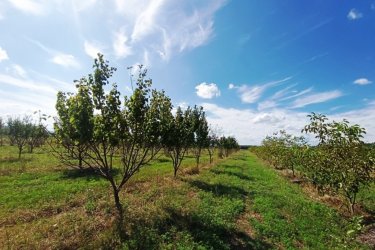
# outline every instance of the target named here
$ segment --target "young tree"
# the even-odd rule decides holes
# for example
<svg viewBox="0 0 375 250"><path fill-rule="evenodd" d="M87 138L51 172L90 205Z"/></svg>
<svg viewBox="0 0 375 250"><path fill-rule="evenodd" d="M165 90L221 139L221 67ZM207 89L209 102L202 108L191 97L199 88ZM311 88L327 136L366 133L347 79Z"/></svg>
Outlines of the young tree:
<svg viewBox="0 0 375 250"><path fill-rule="evenodd" d="M31 122L29 127L30 131L30 135L28 141L29 149L29 153L33 153L33 148L38 147L42 146L45 142L48 136L48 133L43 123L47 118L47 115L39 113L41 112L39 111L35 111L34 114L38 113L38 122L36 123Z"/></svg>
<svg viewBox="0 0 375 250"><path fill-rule="evenodd" d="M172 122L170 124L169 131L167 135L166 141L166 145L168 152L169 156L172 160L174 171L174 177L176 177L178 169L179 169L187 151L192 145L194 141L194 136L192 128L192 111L189 106L183 113L182 108L178 107L175 115Z"/></svg>
<svg viewBox="0 0 375 250"><path fill-rule="evenodd" d="M213 161L213 157L215 149L218 145L218 132L216 127L216 129L211 126L209 128L208 140L208 144L207 149L209 156L209 160L211 164Z"/></svg>
<svg viewBox="0 0 375 250"><path fill-rule="evenodd" d="M374 162L370 155L371 153L368 147L366 147L362 140L365 129L357 125L350 125L346 119L340 122L327 122L328 118L324 115L312 113L310 116L310 124L306 125L303 131L307 133L313 133L319 141L318 146L312 151L310 151L309 162L311 166L314 180L319 188L328 188L343 195L347 199L350 212L354 214L354 206L356 202L357 194L362 186L368 185L373 180L374 166Z"/></svg>
<svg viewBox="0 0 375 250"><path fill-rule="evenodd" d="M105 89L109 84L109 80L116 69L109 66L101 54L94 62L94 74L90 74L85 80L80 81L86 84L77 85L78 91L84 91L84 102L86 107L82 107L83 113L87 113L84 123L88 122L88 127L93 129L92 136L88 135L89 147L85 153L82 161L110 183L118 215L118 228L122 233L123 218L123 208L119 197L120 192L132 176L155 157L162 147L163 136L167 127L167 118L172 106L169 98L162 92L150 89L152 81L145 78L147 71L140 66L138 79L133 93L129 98L125 96L124 109L120 100L120 93L117 89L117 85L113 84L109 92L105 93ZM60 120L67 119L63 116L69 113L62 108ZM115 155L120 157L120 163L116 164L114 160ZM94 105L91 112L90 105ZM66 135L70 138L71 134ZM80 107L75 107L80 110Z"/></svg>
<svg viewBox="0 0 375 250"><path fill-rule="evenodd" d="M22 151L25 145L27 145L30 136L32 125L30 121L30 117L26 116L22 119L18 118L8 118L7 124L9 132L9 136L11 140L12 141L17 145L18 149L18 157L20 160L22 152Z"/></svg>
<svg viewBox="0 0 375 250"><path fill-rule="evenodd" d="M57 96L56 109L59 116L55 118L54 129L54 137L57 143L63 147L63 149L55 148L53 143L50 144L55 155L57 155L61 162L73 168L84 169L83 160L86 155L93 137L94 115L93 116L94 109L88 84L87 79L83 78L76 82L77 94L58 92Z"/></svg>
<svg viewBox="0 0 375 250"><path fill-rule="evenodd" d="M209 131L208 125L203 108L204 107L200 107L194 106L191 117L193 121L192 122L192 127L194 138L193 145L193 150L196 161L196 166L198 167L199 165L202 149L207 148L209 145L209 137L208 139Z"/></svg>

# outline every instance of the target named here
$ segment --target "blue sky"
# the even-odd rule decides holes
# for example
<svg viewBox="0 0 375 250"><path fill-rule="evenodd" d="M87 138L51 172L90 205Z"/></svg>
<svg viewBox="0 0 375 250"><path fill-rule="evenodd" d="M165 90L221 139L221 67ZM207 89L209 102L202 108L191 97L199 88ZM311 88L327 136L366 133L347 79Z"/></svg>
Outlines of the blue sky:
<svg viewBox="0 0 375 250"><path fill-rule="evenodd" d="M375 141L375 0L317 0L311 1L281 0L192 0L188 1L158 0L1 0L0 8L0 116L31 114L35 109L55 116L54 104L58 90L74 91L73 81L90 73L94 55L100 51L118 70L114 78L122 94L127 95L131 94L128 66L143 64L149 69L149 77L153 79L154 87L165 89L175 106L202 105L211 124L221 127L223 133L236 136L241 144L257 144L268 134L281 129L297 134L307 122L306 115L310 112L321 112L336 120L346 118L353 123L358 123L367 129L366 141Z"/></svg>

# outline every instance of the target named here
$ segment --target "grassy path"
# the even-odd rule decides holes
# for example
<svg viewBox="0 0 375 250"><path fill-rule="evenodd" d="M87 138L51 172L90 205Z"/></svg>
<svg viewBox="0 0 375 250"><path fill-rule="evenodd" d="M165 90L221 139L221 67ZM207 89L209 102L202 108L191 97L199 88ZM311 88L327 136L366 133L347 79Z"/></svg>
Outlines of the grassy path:
<svg viewBox="0 0 375 250"><path fill-rule="evenodd" d="M99 248L116 249L276 249L341 249L345 247L352 249L366 248L354 242L345 243L341 240L346 237L347 223L333 209L309 199L297 185L290 183L271 169L264 166L249 151L241 151L212 167L202 170L199 175L181 175L176 179L171 178L172 168L166 160L159 166L152 166L154 175L140 172L136 182L123 193L122 200L125 208L127 240L121 243L114 235L113 231L114 219L114 210L109 190L105 182L94 177L76 176L72 178L60 178L58 172L45 173L47 179L16 176L0 177L0 186L5 197L0 198L0 213L2 217L0 227L0 248L15 248L38 249L44 248L59 249L63 248L74 249L78 248L87 249ZM29 220L16 220L17 213L35 215ZM33 194L26 195L27 189L40 191ZM21 193L12 200L12 185L15 194ZM45 189L48 195L43 195L42 189ZM18 190L17 184L23 186ZM48 203L48 197L53 197Z"/></svg>

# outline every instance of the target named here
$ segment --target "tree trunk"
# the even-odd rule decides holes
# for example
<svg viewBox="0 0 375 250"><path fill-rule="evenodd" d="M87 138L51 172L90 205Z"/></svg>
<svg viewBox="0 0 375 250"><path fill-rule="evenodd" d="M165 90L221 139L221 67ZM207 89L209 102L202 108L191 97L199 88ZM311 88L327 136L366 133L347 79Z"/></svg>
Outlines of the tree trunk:
<svg viewBox="0 0 375 250"><path fill-rule="evenodd" d="M124 234L123 226L124 220L123 209L122 205L120 201L119 195L119 191L114 183L111 182L112 187L113 189L113 193L115 201L115 205L117 210L118 219L117 224L117 228L120 239L123 239L125 235Z"/></svg>
<svg viewBox="0 0 375 250"><path fill-rule="evenodd" d="M82 153L83 152L79 151L79 156L78 154L79 162L79 167L78 165L79 169L82 169L82 162L83 158L82 160L83 156L82 158Z"/></svg>
<svg viewBox="0 0 375 250"><path fill-rule="evenodd" d="M19 150L18 159L21 159L22 147L23 146L19 147Z"/></svg>
<svg viewBox="0 0 375 250"><path fill-rule="evenodd" d="M174 167L174 178L178 177L177 176L177 169L178 168Z"/></svg>

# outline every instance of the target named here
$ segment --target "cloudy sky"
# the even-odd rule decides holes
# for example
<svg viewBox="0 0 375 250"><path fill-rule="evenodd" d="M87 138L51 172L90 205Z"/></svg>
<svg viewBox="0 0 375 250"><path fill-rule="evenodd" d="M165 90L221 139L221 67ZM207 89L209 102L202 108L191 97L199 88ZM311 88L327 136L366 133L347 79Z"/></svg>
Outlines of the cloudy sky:
<svg viewBox="0 0 375 250"><path fill-rule="evenodd" d="M141 63L147 66L155 87L166 91L173 101L174 106L201 105L205 108L209 121L214 125L220 126L225 134L236 136L241 144L259 144L263 137L282 128L297 135L307 122L306 114L313 111L323 113L336 120L345 118L366 128L367 132L366 140L375 142L375 0L317 0L311 1L289 0L241 0L46 0L0 0L0 116L31 114L36 109L53 116L57 90L74 91L73 81L90 73L94 57L100 51L118 70L113 80L118 83L120 91L125 95L131 94L129 71L127 67Z"/></svg>

